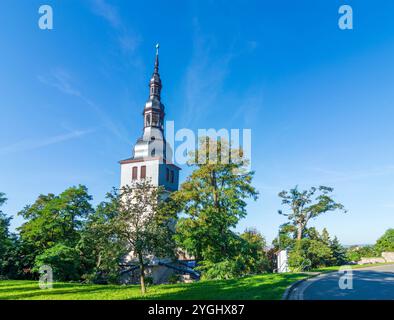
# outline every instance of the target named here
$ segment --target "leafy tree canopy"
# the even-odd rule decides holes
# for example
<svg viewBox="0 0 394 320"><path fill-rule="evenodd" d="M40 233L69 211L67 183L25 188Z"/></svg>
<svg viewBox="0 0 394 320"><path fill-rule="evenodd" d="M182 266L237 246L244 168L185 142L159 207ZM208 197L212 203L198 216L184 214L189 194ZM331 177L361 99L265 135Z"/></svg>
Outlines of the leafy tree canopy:
<svg viewBox="0 0 394 320"><path fill-rule="evenodd" d="M33 271L38 272L40 268L45 265L50 266L53 272L53 281L63 281L80 280L82 271L81 268L81 261L79 253L75 248L70 247L60 243L46 250L35 258L35 262L34 266Z"/></svg>
<svg viewBox="0 0 394 320"><path fill-rule="evenodd" d="M38 254L51 247L60 243L73 247L78 241L80 236L79 232L82 228L85 220L93 211L91 204L92 197L88 193L86 186L70 187L59 195L50 194L46 195L40 195L34 204L27 206L18 214L27 220L22 226L18 228L22 240L31 246L31 249Z"/></svg>
<svg viewBox="0 0 394 320"><path fill-rule="evenodd" d="M382 237L378 239L375 245L375 248L377 252L381 253L386 251L389 252L394 252L394 229L388 229Z"/></svg>
<svg viewBox="0 0 394 320"><path fill-rule="evenodd" d="M77 246L81 253L83 267L85 271L84 278L89 281L101 283L105 283L109 282L114 283L119 280L120 266L121 258L128 253L124 241L119 236L115 227L115 221L119 214L118 207L118 200L116 191L106 194L106 200L100 203L97 207L94 213L89 216L81 233L81 238Z"/></svg>
<svg viewBox="0 0 394 320"><path fill-rule="evenodd" d="M238 254L240 242L238 236L231 230L238 225L239 220L246 216L246 200L250 198L257 199L258 193L251 184L253 172L246 171L247 159L244 159L242 150L231 148L226 141L217 141L206 137L201 139L199 149L192 153L189 164L195 169L181 186L180 190L172 194L172 200L179 204L179 210L184 213L184 217L180 218L177 227L176 239L179 245L189 253L193 255L204 265L210 266L234 257ZM229 267L231 263L223 262L223 266Z"/></svg>
<svg viewBox="0 0 394 320"><path fill-rule="evenodd" d="M119 212L115 219L115 226L117 235L124 240L127 249L134 257L140 268L140 279L142 292L145 293L145 266L151 256L160 257L170 257L175 256L175 244L173 240L173 222L175 222L175 213L169 210L165 210L166 206L165 195L163 187L156 187L146 178L145 180L137 181L132 185L124 186L120 191L117 203Z"/></svg>
<svg viewBox="0 0 394 320"><path fill-rule="evenodd" d="M326 212L338 210L346 211L343 205L333 200L330 194L333 192L333 188L323 186L310 188L310 190L299 191L297 186L289 191L283 191L279 193L279 196L282 200L282 205L287 205L290 209L288 214L279 209L278 213L287 217L292 224L297 227L297 240L301 240L303 236L303 233L309 221L317 217Z"/></svg>

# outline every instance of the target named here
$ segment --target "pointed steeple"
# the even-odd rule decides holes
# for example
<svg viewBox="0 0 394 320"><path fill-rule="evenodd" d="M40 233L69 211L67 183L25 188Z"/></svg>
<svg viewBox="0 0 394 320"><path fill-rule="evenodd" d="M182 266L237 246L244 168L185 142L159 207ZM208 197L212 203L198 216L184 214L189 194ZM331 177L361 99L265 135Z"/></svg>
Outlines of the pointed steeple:
<svg viewBox="0 0 394 320"><path fill-rule="evenodd" d="M149 99L151 100L156 99L160 101L161 96L161 92L162 86L160 77L159 72L159 44L157 44L156 47L156 54L154 70L153 74L151 78L149 86L150 86L150 95Z"/></svg>
<svg viewBox="0 0 394 320"><path fill-rule="evenodd" d="M156 55L155 64L154 73L157 73L158 75L159 69L159 51L160 45L158 44L156 44Z"/></svg>

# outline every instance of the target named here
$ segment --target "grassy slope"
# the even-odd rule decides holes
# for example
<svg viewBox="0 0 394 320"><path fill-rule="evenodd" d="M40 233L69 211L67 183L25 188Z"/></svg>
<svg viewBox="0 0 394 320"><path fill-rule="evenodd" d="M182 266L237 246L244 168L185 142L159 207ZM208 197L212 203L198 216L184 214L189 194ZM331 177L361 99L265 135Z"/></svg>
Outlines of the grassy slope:
<svg viewBox="0 0 394 320"><path fill-rule="evenodd" d="M303 274L262 274L264 275L252 276L238 279L218 281L204 281L188 284L162 285L149 287L148 292L144 297L140 295L139 286L103 285L86 285L66 283L55 283L53 290L39 290L37 281L0 281L0 299L10 299L15 300L19 299L34 300L102 300L143 299L183 300L198 299L214 300L227 299L255 299L276 300L280 299L286 288L292 283L307 276Z"/></svg>

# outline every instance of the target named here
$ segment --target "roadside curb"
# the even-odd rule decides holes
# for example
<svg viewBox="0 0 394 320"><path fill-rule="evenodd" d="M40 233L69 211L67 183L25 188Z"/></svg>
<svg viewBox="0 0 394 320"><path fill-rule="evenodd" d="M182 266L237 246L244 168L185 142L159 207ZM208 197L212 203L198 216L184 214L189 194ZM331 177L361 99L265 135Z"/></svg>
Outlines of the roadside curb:
<svg viewBox="0 0 394 320"><path fill-rule="evenodd" d="M305 278L297 281L293 283L288 287L286 289L283 295L282 296L281 300L289 300L289 297L293 290L300 285L305 282L312 278L319 276L324 273L322 272L318 272L318 273L309 275Z"/></svg>

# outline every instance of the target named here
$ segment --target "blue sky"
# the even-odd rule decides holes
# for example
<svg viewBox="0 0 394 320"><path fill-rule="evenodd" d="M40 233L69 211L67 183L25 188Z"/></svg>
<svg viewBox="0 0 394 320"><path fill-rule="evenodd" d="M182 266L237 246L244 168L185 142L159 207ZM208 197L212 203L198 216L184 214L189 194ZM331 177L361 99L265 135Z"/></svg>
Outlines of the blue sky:
<svg viewBox="0 0 394 320"><path fill-rule="evenodd" d="M248 206L249 216L240 223L239 231L250 225L258 228L271 242L284 218L276 213L281 207L277 192L298 185L302 188L323 184L335 187L335 197L347 207L348 214L330 213L311 223L320 229L325 226L345 244L372 243L389 227L394 227L394 105L394 2L378 0L284 1L135 1L95 0L41 1L3 0L0 12L0 189L9 199L3 211L13 216L26 205L33 202L40 193L58 193L71 185L86 184L96 203L103 199L105 193L119 184L119 160L130 156L133 142L141 135L142 123L141 113L148 94L147 84L152 71L155 43L161 42L160 71L163 82L163 101L166 106L167 120L175 120L175 128L250 128L252 132L252 166L256 173L254 183L260 193L260 199ZM54 12L54 30L44 31L38 28L38 7L43 4L52 5ZM352 5L354 13L354 31L338 29L338 7L344 4ZM19 217L14 217L13 229L23 222ZM182 171L182 180L189 171Z"/></svg>

